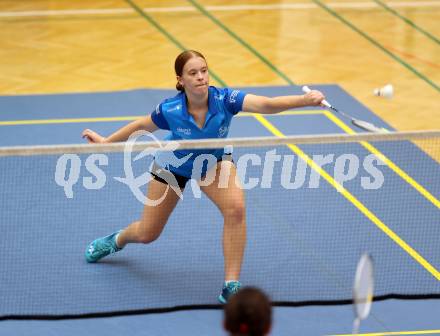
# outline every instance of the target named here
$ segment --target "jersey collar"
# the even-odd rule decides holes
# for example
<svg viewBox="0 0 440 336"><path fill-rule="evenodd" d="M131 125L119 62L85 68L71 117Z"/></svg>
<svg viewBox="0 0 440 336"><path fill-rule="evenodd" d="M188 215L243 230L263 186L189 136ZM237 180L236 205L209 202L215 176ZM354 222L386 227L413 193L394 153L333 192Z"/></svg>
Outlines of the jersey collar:
<svg viewBox="0 0 440 336"><path fill-rule="evenodd" d="M217 109L214 106L214 100L215 88L211 86L209 86L208 91L208 109L207 114L205 119L205 123L201 129L205 128L206 125L211 118L217 113ZM198 126L195 121L191 114L189 114L187 106L187 101L186 96L184 92L180 92L180 96L181 94L182 110L184 118L190 121L197 127L199 127Z"/></svg>

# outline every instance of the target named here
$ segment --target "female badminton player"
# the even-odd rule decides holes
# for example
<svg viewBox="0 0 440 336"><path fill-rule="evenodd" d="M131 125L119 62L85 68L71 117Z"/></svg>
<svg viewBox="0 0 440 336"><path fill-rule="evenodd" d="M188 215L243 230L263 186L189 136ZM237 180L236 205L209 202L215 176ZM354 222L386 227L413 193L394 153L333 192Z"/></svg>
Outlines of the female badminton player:
<svg viewBox="0 0 440 336"><path fill-rule="evenodd" d="M171 132L167 140L211 138L223 138L227 136L232 117L240 111L244 111L265 114L273 114L292 108L319 105L325 97L318 91L312 91L303 95L281 96L272 98L243 93L242 91L209 86L209 77L208 66L204 56L197 51L187 50L178 55L175 61L175 70L177 81L176 88L179 92L176 96L165 100L149 115L132 122L118 130L107 138L89 129L84 130L82 135L91 143L102 143L126 141L132 133L141 130L152 132L160 128ZM228 298L239 290L240 286L239 278L246 241L245 199L243 189L236 182L236 168L230 155L223 150L208 151L217 158L217 163L210 167L208 173L215 174L214 183L200 188L220 210L224 218L223 237L223 247L225 274L225 281L218 299L221 303L227 302ZM160 204L153 206L145 205L142 217L124 229L90 243L86 250L85 257L89 263L95 262L108 255L119 251L130 243L151 243L159 237L179 199L177 192L168 192ZM192 175L193 156L177 169L164 164L160 154L155 156L155 161L151 172L153 179L149 184L147 197L151 200L156 200L163 196L171 181L176 182L182 191ZM179 150L175 155L181 157L189 153ZM229 174L220 174L220 168L229 170Z"/></svg>

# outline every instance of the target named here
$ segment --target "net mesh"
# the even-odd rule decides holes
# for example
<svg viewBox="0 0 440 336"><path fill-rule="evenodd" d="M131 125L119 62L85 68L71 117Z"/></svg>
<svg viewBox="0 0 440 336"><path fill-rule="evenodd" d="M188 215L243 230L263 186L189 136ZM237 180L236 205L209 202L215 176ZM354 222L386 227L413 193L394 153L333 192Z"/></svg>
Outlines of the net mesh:
<svg viewBox="0 0 440 336"><path fill-rule="evenodd" d="M179 143L180 148L195 149L233 147L233 157L246 199L247 242L240 279L243 284L261 287L279 304L333 303L351 300L354 274L360 255L368 251L375 260L375 297L440 297L440 252L438 248L440 196L440 132L409 132L403 133L243 139L208 140ZM146 148L164 148L167 144L137 142L127 151L126 144L0 148L1 191L0 218L2 233L0 248L0 318L39 316L74 316L203 306L215 304L224 279L224 264L222 248L223 217L214 204L192 183L188 184L159 239L148 245L130 244L125 249L94 264L85 263L84 252L89 242L123 228L141 217L144 206L138 199L146 195L149 168L153 160L152 154L135 159ZM131 175L137 190L128 181Z"/></svg>

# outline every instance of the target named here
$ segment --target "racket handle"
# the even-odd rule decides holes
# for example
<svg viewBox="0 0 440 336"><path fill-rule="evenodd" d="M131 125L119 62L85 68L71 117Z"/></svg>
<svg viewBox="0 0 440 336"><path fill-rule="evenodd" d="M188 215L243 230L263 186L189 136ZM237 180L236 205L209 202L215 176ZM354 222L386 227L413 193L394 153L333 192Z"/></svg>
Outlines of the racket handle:
<svg viewBox="0 0 440 336"><path fill-rule="evenodd" d="M323 100L322 99L321 104L329 108L332 108L331 104L325 100ZM303 92L307 93L311 91L311 89L307 86L303 86L302 89Z"/></svg>
<svg viewBox="0 0 440 336"><path fill-rule="evenodd" d="M353 335L357 335L359 332L361 320L359 317L356 317L356 318L353 323L353 327L352 332Z"/></svg>

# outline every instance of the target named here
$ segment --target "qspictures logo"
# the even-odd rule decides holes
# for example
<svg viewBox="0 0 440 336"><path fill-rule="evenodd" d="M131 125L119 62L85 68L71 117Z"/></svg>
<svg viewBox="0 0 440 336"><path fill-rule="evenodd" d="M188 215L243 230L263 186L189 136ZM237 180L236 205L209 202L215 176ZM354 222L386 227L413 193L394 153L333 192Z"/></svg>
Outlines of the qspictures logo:
<svg viewBox="0 0 440 336"><path fill-rule="evenodd" d="M215 178L216 167L218 163L218 157L211 154L195 154L191 151L179 149L179 143L172 141L161 143L152 133L145 131L139 131L132 134L125 144L123 155L123 170L124 176L112 178L128 187L135 198L145 205L155 206L161 203L169 192L175 192L182 200L183 194L174 175L169 172L179 172L183 169L190 178L192 183L188 183L195 198L201 198L201 187L218 182L218 188L227 188L227 183ZM315 189L320 187L321 176L316 169L312 169L304 160L295 155L279 155L275 149L267 150L264 154L248 153L242 153L234 158L237 174L235 182L238 187L249 190L259 187L265 189L280 186L288 191L303 188ZM378 156L371 154L361 158L355 154L315 154L311 156L315 166L326 170L336 181L337 190L341 191L345 183L350 181L360 183L361 188L365 190L375 190L381 188L385 181L383 173L379 168L385 164ZM58 158L55 169L55 183L64 189L65 196L70 199L74 198L74 192L73 187L82 180L82 188L89 190L100 190L107 184L107 175L105 171L109 164L109 157L105 154L91 154L85 159L84 166L87 173L83 174L83 163L80 156L76 154L64 154ZM166 173L159 176L165 180L167 186L163 194L158 199L152 200L143 192L148 188L143 188L154 178L151 174L152 169L156 173ZM135 170L132 164L150 156L153 160L148 167L147 163L141 175L135 177ZM146 138L155 146L146 147L139 153L135 155L134 147L139 138ZM220 171L219 176L229 176L229 172L223 172L222 169L230 169L230 165L220 165ZM231 148L225 149L225 153L231 153Z"/></svg>

